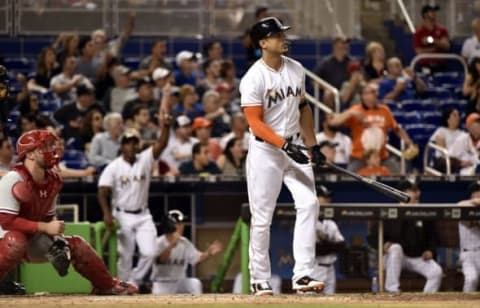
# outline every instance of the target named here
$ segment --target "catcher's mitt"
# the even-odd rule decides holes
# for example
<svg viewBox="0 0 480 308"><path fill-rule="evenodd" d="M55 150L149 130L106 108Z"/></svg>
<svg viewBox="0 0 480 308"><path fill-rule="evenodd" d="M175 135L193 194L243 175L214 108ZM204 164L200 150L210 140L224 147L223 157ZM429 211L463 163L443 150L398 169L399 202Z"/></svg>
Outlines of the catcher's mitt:
<svg viewBox="0 0 480 308"><path fill-rule="evenodd" d="M49 261L53 266L60 276L65 276L68 274L68 270L70 263L70 251L68 243L65 239L60 237L56 237L53 242L46 255L46 256Z"/></svg>

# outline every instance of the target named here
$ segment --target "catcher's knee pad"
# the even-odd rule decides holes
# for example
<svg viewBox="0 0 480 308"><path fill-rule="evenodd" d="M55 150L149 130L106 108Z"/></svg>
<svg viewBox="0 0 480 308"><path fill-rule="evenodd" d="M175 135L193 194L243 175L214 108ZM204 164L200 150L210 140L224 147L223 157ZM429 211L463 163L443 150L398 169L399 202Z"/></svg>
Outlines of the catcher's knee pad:
<svg viewBox="0 0 480 308"><path fill-rule="evenodd" d="M0 280L11 270L18 264L25 255L27 251L28 247L28 240L25 234L17 231L8 231L0 241Z"/></svg>
<svg viewBox="0 0 480 308"><path fill-rule="evenodd" d="M100 290L112 288L115 283L113 278L108 271L102 259L97 255L95 251L83 238L76 236L72 236L70 237L65 237L68 243L70 248L71 260L72 264L76 271L90 281L95 288Z"/></svg>

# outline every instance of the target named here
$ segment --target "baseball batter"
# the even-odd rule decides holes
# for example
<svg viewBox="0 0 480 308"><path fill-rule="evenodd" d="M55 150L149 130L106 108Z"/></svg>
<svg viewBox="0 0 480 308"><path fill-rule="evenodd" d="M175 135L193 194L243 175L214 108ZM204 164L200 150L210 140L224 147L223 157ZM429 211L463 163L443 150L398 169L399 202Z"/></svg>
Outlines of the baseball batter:
<svg viewBox="0 0 480 308"><path fill-rule="evenodd" d="M0 249L0 280L23 260L30 262L50 262L61 276L66 275L71 261L75 270L93 284L95 294L133 294L138 293L138 289L134 286L114 278L110 274L102 260L87 242L77 236L62 236L65 228L64 222L56 219L56 201L63 184L61 177L53 168L59 161L56 148L57 138L54 134L46 130L33 130L22 135L17 141L18 164L6 175L0 181Z"/></svg>
<svg viewBox="0 0 480 308"><path fill-rule="evenodd" d="M464 277L464 281L463 292L477 292L478 283L480 276L480 221L460 221L459 226L460 254L460 262L462 266L462 270ZM470 195L471 199L460 202L460 205L480 206L480 182L477 181L472 183L469 187Z"/></svg>
<svg viewBox="0 0 480 308"><path fill-rule="evenodd" d="M269 256L270 226L276 202L283 183L287 186L293 197L297 214L294 233L293 250L295 261L292 280L292 289L303 291L322 290L323 283L312 278L315 266L315 226L318 210L318 201L315 194L314 176L309 158L299 145L311 147L312 161L319 165L325 160L316 145L311 108L304 100L305 90L305 76L303 66L296 61L283 55L288 49L284 32L291 27L285 26L275 17L268 17L257 22L251 29L250 36L254 45L262 49L262 57L254 63L242 79L240 84L241 104L252 133L249 143L246 170L250 210L252 214L249 247L251 286L252 293L258 295L269 295L273 294L269 281L271 274L270 260Z"/></svg>
<svg viewBox="0 0 480 308"><path fill-rule="evenodd" d="M156 257L152 272L152 294L176 294L180 293L197 294L202 294L202 283L198 278L192 277L186 277L187 266L196 264L204 261L210 257L219 253L222 249L220 242L215 241L203 252L198 250L187 238L183 237L184 227L186 216L179 210L170 210L164 224L165 234L156 239Z"/></svg>
<svg viewBox="0 0 480 308"><path fill-rule="evenodd" d="M154 164L168 143L170 120L168 99L170 98L169 85L164 88L165 93L159 108L159 122L161 126L161 133L153 145L139 153L140 136L137 131L132 130L125 132L121 139L121 156L109 163L102 173L98 183L98 200L103 212L105 225L112 227L114 217L120 225L118 249L119 253L118 268L119 277L124 280L140 283L151 267L155 252L154 248L157 231L148 207L148 195L152 172ZM136 245L139 247L140 257L136 268L132 272L133 257ZM109 202L111 197L111 207Z"/></svg>

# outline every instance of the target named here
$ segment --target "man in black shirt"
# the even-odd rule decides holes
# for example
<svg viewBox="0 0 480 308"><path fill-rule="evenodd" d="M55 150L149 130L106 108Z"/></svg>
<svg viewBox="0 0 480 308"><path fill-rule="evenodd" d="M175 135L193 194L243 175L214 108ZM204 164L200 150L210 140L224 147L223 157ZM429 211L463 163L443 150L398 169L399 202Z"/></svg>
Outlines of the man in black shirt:
<svg viewBox="0 0 480 308"><path fill-rule="evenodd" d="M384 229L384 241L385 265L386 272L385 289L388 292L400 292L400 274L403 269L417 273L425 277L427 280L423 290L426 293L430 293L437 292L440 288L442 277L442 269L434 259L436 248L436 233L434 221L410 220L396 220L386 223ZM407 193L411 198L410 204L419 204L420 191L416 183L408 181L400 182L399 189Z"/></svg>
<svg viewBox="0 0 480 308"><path fill-rule="evenodd" d="M209 152L208 145L203 145L197 142L192 149L192 160L182 163L179 168L180 174L184 175L195 174L201 175L216 174L220 174L221 172L215 162L209 160Z"/></svg>

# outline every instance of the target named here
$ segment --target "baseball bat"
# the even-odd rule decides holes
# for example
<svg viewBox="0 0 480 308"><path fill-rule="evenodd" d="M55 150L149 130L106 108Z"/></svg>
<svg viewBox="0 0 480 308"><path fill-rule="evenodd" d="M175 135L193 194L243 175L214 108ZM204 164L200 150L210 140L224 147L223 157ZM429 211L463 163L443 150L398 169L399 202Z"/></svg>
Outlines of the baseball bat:
<svg viewBox="0 0 480 308"><path fill-rule="evenodd" d="M401 202L408 203L410 200L410 196L407 194L395 188L380 182L373 179L361 176L355 173L343 168L338 166L333 163L329 162L324 162L324 166L325 165L343 174L345 174L359 181L369 187L385 195L386 196L394 199Z"/></svg>

